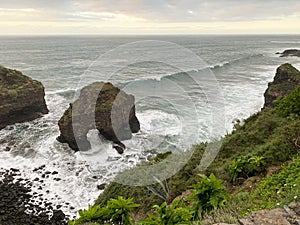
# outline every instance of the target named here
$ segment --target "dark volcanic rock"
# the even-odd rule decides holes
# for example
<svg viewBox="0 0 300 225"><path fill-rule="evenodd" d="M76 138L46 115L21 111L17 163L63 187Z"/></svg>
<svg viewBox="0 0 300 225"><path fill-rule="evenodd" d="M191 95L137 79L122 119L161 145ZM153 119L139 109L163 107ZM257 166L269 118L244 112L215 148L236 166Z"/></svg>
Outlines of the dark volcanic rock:
<svg viewBox="0 0 300 225"><path fill-rule="evenodd" d="M64 213L60 210L50 210L46 208L46 206L50 206L51 203L43 201L45 206L41 208L41 202L37 201L32 201L31 186L31 182L19 183L21 182L16 182L16 176L18 175L15 171L9 170L4 171L0 170L0 225L32 225L36 224L41 225L67 225L67 219Z"/></svg>
<svg viewBox="0 0 300 225"><path fill-rule="evenodd" d="M1 129L8 125L20 122L24 122L32 120L37 118L44 114L49 113L44 98L45 94L43 85L39 82L28 77L24 75L20 72L15 70L8 69L0 66L0 129Z"/></svg>
<svg viewBox="0 0 300 225"><path fill-rule="evenodd" d="M97 189L100 190L104 190L107 184L106 183L102 183L102 184L97 185Z"/></svg>
<svg viewBox="0 0 300 225"><path fill-rule="evenodd" d="M300 72L295 68L291 65L287 63L282 65L278 68L273 82L268 83L268 88L264 94L265 100L264 108L265 107L274 107L274 100L280 99L289 94L298 86L300 85Z"/></svg>
<svg viewBox="0 0 300 225"><path fill-rule="evenodd" d="M120 141L132 138L132 133L138 132L140 128L139 122L135 114L134 96L126 94L125 92L114 86L110 83L97 82L83 88L78 99L67 109L58 123L61 134L58 138L59 142L68 143L71 148L75 150L86 150L91 148L86 136L89 130L96 129L107 139L117 143L121 148L122 146Z"/></svg>
<svg viewBox="0 0 300 225"><path fill-rule="evenodd" d="M280 56L280 57L284 57L293 56L300 57L300 50L294 49L288 49L281 53L276 53L281 55Z"/></svg>

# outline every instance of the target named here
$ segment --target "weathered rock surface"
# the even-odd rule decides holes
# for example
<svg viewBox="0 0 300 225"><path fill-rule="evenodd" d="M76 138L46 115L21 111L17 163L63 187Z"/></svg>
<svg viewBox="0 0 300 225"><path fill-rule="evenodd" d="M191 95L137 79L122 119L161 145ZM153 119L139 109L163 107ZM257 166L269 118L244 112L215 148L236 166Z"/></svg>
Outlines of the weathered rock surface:
<svg viewBox="0 0 300 225"><path fill-rule="evenodd" d="M299 212L300 208L300 203L292 203L288 206L284 206L283 210L281 208L270 210L262 210L252 213L239 221L239 225L288 225L297 224L298 221L300 221L300 216Z"/></svg>
<svg viewBox="0 0 300 225"><path fill-rule="evenodd" d="M296 203L292 203L288 206L284 206L284 208L279 208L271 210L262 210L254 212L250 214L242 219L240 219L238 224L241 225L287 225L300 224L300 202ZM233 225L235 224L220 223L217 223L213 225Z"/></svg>
<svg viewBox="0 0 300 225"><path fill-rule="evenodd" d="M20 122L24 122L32 120L37 118L44 114L49 113L44 98L45 94L43 85L39 82L28 77L24 75L20 72L15 70L8 69L4 67L0 66L0 129L4 128L5 126Z"/></svg>
<svg viewBox="0 0 300 225"><path fill-rule="evenodd" d="M298 86L300 85L300 73L296 68L291 65L287 63L288 64L284 64L277 68L277 71L273 82L268 83L268 88L264 94L265 100L264 108L265 107L274 107L274 101L278 99L280 99L289 94Z"/></svg>
<svg viewBox="0 0 300 225"><path fill-rule="evenodd" d="M280 56L280 57L284 57L293 56L300 57L300 50L296 49L288 49L281 53L276 53L281 55Z"/></svg>
<svg viewBox="0 0 300 225"><path fill-rule="evenodd" d="M75 150L86 150L90 148L90 144L87 139L87 132L92 129L97 129L102 136L118 145L118 152L120 153L124 152L120 149L125 147L120 141L132 138L132 133L138 132L140 128L139 122L135 114L134 96L126 94L125 92L114 86L110 83L97 82L83 88L78 99L67 109L58 123L61 134L58 138L58 141L68 143L71 148Z"/></svg>

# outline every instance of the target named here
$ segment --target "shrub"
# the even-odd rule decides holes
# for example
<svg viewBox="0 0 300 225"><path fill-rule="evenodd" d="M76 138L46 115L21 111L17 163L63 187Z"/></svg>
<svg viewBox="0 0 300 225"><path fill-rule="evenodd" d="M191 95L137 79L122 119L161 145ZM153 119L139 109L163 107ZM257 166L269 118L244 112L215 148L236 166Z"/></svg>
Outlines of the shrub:
<svg viewBox="0 0 300 225"><path fill-rule="evenodd" d="M260 156L252 156L254 157L248 156L239 156L232 161L229 167L230 179L232 182L236 182L237 178L241 177L244 178L248 178L248 177L256 174L263 171L263 167L265 164L264 157Z"/></svg>
<svg viewBox="0 0 300 225"><path fill-rule="evenodd" d="M90 206L89 204L88 209L84 210L79 210L78 212L80 216L80 218L74 221L72 221L68 222L72 225L76 225L80 224L84 222L98 221L99 219L103 219L107 213L105 208L101 208L101 207L97 205L95 206Z"/></svg>
<svg viewBox="0 0 300 225"><path fill-rule="evenodd" d="M108 202L107 206L108 214L109 212L110 221L115 222L120 222L121 224L128 225L132 224L132 219L129 212L136 208L140 206L139 205L134 203L132 198L130 199L123 199L125 198L119 196L118 199L112 199Z"/></svg>
<svg viewBox="0 0 300 225"><path fill-rule="evenodd" d="M284 165L279 173L266 178L259 183L255 189L255 191L251 194L252 199L256 199L256 204L261 208L267 208L271 209L276 207L286 205L293 201L299 201L300 199L299 192L300 194L300 157L296 158L289 164Z"/></svg>
<svg viewBox="0 0 300 225"><path fill-rule="evenodd" d="M109 224L117 224L132 225L133 221L130 215L130 212L134 209L140 205L134 203L132 199L123 199L125 198L119 196L118 199L112 199L108 201L107 206L101 208L99 205L91 206L89 206L87 210L79 210L79 212L80 218L74 221L70 221L70 225L75 225L80 224L84 222L94 222L102 224L104 223Z"/></svg>
<svg viewBox="0 0 300 225"><path fill-rule="evenodd" d="M216 178L212 172L208 178L207 176L202 174L198 174L199 178L200 176L200 181L196 184L191 186L194 190L193 189L192 194L188 199L188 200L192 200L193 206L192 205L194 217L196 219L200 219L203 212L205 211L210 212L217 208L221 207L225 205L225 200L227 196L227 194L225 191L225 186L222 185L223 181L219 179Z"/></svg>
<svg viewBox="0 0 300 225"><path fill-rule="evenodd" d="M181 202L178 199L173 201L169 207L167 207L167 203L165 202L160 205L161 206L156 205L152 207L156 209L155 215L151 214L148 214L148 218L140 221L139 224L144 225L177 225L190 224L190 222L192 218L192 211L188 208Z"/></svg>
<svg viewBox="0 0 300 225"><path fill-rule="evenodd" d="M298 87L287 96L285 97L281 100L276 102L276 106L280 114L281 114L284 116L288 116L292 114L300 115L300 87Z"/></svg>

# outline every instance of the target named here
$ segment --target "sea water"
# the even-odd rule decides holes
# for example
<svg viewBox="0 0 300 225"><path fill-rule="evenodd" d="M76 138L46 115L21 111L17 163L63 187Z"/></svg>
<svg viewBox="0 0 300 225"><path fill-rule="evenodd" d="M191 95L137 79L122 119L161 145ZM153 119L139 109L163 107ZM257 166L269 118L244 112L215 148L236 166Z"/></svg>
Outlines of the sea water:
<svg viewBox="0 0 300 225"><path fill-rule="evenodd" d="M37 177L44 180L43 190L39 190L38 185L34 186L34 191L44 194L47 199L58 205L63 205L62 210L69 215L75 215L77 210L93 203L102 190L97 190L97 185L110 182L118 172L144 161L159 152L172 151L176 153L188 150L193 144L212 140L232 131L234 119L243 119L260 110L264 103L263 94L268 84L272 80L279 65L288 62L300 70L300 58L295 57L281 58L274 53L293 48L300 48L300 36L204 36L82 36L0 37L0 64L6 67L19 70L25 74L42 82L45 86L46 98L49 114L33 121L9 126L0 131L0 168L20 168L24 177L33 180ZM103 139L94 129L87 134L92 147L89 151L76 153L65 144L59 143L56 139L59 134L58 121L82 87L96 81L109 81L131 94L136 94L136 114L141 124L141 130L130 140L124 141L126 148L124 155L119 155L112 147L112 143ZM215 133L216 123L211 121L215 110L211 105L220 100L221 122L224 128ZM43 173L34 169L45 164L44 171L58 171L57 175L43 177ZM214 87L210 87L203 78L200 83L194 80L208 75L214 78ZM209 95L209 89L218 87L218 96ZM137 59L132 59L132 48L141 55ZM181 67L168 64L170 58L177 62ZM190 54L182 55L178 49L184 49ZM192 62L195 57L199 58L200 64ZM9 146L11 151L5 151ZM61 178L57 182L54 178Z"/></svg>

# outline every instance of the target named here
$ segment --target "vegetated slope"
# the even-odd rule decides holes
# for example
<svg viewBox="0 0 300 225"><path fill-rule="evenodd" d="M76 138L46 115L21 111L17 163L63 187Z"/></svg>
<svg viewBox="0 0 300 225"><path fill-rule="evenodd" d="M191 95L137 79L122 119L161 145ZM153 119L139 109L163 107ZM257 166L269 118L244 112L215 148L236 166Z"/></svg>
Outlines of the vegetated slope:
<svg viewBox="0 0 300 225"><path fill-rule="evenodd" d="M260 111L244 121L237 122L232 133L225 136L219 153L217 157L204 173L208 174L214 173L217 178L223 179L231 196L227 201L227 206L206 217L211 222L218 222L215 218L224 219L219 222L237 222L237 219L255 210L278 207L298 199L300 180L299 174L300 130L300 108L299 104L300 96L300 87L294 85L292 89L274 99L273 102ZM140 216L151 210L151 206L167 201L169 203L182 194L189 195L188 188L198 180L197 176L200 172L198 166L207 144L203 143L193 147L194 152L187 164L177 173L162 184L150 187L131 187L112 182L99 197L95 205L105 206L110 199L120 196L127 198L134 198L135 202L142 205L134 211ZM283 73L288 75L281 81L285 83L284 88L288 87L288 81L294 79L300 79L300 72L289 64L284 64L278 68L274 81ZM171 157L163 153L149 163L157 163L165 157ZM182 156L173 154L174 160ZM165 193L167 197L163 199L161 194Z"/></svg>

